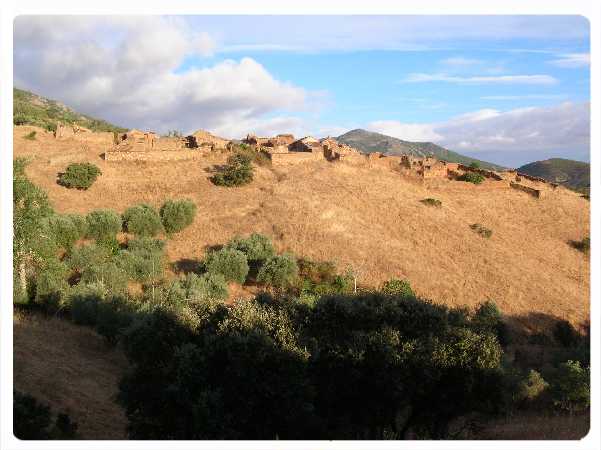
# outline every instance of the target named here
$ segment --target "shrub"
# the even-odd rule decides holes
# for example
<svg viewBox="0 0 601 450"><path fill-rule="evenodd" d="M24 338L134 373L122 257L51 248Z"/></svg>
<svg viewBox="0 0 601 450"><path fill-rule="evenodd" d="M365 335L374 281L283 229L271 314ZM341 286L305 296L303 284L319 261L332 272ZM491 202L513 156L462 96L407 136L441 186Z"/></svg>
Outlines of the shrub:
<svg viewBox="0 0 601 450"><path fill-rule="evenodd" d="M571 412L580 411L588 408L590 401L590 372L588 368L583 368L579 362L569 360L559 366L551 381L551 392L554 404L559 408Z"/></svg>
<svg viewBox="0 0 601 450"><path fill-rule="evenodd" d="M98 316L98 306L101 301L100 293L91 292L83 292L72 295L70 299L70 311L73 322L79 325L94 326L96 325Z"/></svg>
<svg viewBox="0 0 601 450"><path fill-rule="evenodd" d="M248 261L245 254L238 250L225 248L220 250L209 253L206 258L205 262L205 266L208 272L212 274L222 274L227 281L234 281L238 283L243 284L249 271Z"/></svg>
<svg viewBox="0 0 601 450"><path fill-rule="evenodd" d="M103 241L114 237L122 228L122 223L121 218L114 210L96 210L89 213L86 218L88 229L87 236L95 239L98 241Z"/></svg>
<svg viewBox="0 0 601 450"><path fill-rule="evenodd" d="M32 131L23 137L25 138L23 139L30 140L36 140L36 131Z"/></svg>
<svg viewBox="0 0 601 450"><path fill-rule="evenodd" d="M553 328L553 336L558 343L565 347L572 347L577 345L580 341L580 335L569 321L562 320L557 322L556 322Z"/></svg>
<svg viewBox="0 0 601 450"><path fill-rule="evenodd" d="M474 161L470 163L469 167L472 168L476 169L480 168L480 164L478 162Z"/></svg>
<svg viewBox="0 0 601 450"><path fill-rule="evenodd" d="M42 270L39 271L35 280L35 303L42 306L49 311L55 311L59 309L69 286L67 282L68 268L66 264L60 261L56 260L54 261L49 261Z"/></svg>
<svg viewBox="0 0 601 450"><path fill-rule="evenodd" d="M508 330L506 324L502 321L502 316L495 302L488 300L479 305L476 309L475 313L471 320L472 326L481 332L489 332L494 334L498 339L501 345L507 345L509 342Z"/></svg>
<svg viewBox="0 0 601 450"><path fill-rule="evenodd" d="M253 149L252 147L246 144L241 144L234 147L235 154L243 155L244 156L254 163L260 166L264 166L271 165L271 160L267 153Z"/></svg>
<svg viewBox="0 0 601 450"><path fill-rule="evenodd" d="M125 300L119 297L113 297L108 300L102 301L97 304L96 315L96 331L106 340L108 344L113 346L117 344L122 332L133 322L133 315L131 309Z"/></svg>
<svg viewBox="0 0 601 450"><path fill-rule="evenodd" d="M72 439L76 437L77 424L71 421L68 415L64 413L59 413L53 423L52 411L49 406L40 402L32 396L13 390L13 433L19 439L23 440Z"/></svg>
<svg viewBox="0 0 601 450"><path fill-rule="evenodd" d="M458 180L467 182L475 184L479 184L483 182L485 178L484 176L478 173L471 172L467 172L457 178L459 179Z"/></svg>
<svg viewBox="0 0 601 450"><path fill-rule="evenodd" d="M163 227L162 228L161 218L154 208L152 206L145 204L141 204L130 207L123 213L123 223L126 231L140 237L154 236L161 232Z"/></svg>
<svg viewBox="0 0 601 450"><path fill-rule="evenodd" d="M187 298L191 300L225 300L228 296L228 290L226 281L223 275L210 273L206 273L200 276L193 274L189 274L182 282Z"/></svg>
<svg viewBox="0 0 601 450"><path fill-rule="evenodd" d="M71 215L54 215L49 217L46 222L49 230L56 244L67 251L71 250L75 242L85 236L87 232L87 225L85 219L81 216L73 214Z"/></svg>
<svg viewBox="0 0 601 450"><path fill-rule="evenodd" d="M588 253L590 250L590 239L589 237L585 237L580 241L570 241L570 245L574 248L584 253Z"/></svg>
<svg viewBox="0 0 601 450"><path fill-rule="evenodd" d="M168 200L163 205L160 210L161 221L167 233L176 233L183 230L193 222L197 209L195 204L189 200Z"/></svg>
<svg viewBox="0 0 601 450"><path fill-rule="evenodd" d="M415 295L407 280L395 279L390 279L384 283L380 289L381 292L387 295L391 295L403 297L415 297Z"/></svg>
<svg viewBox="0 0 601 450"><path fill-rule="evenodd" d="M438 208L442 206L442 202L440 200L432 198L427 198L420 201L420 202L428 206L438 207L436 208Z"/></svg>
<svg viewBox="0 0 601 450"><path fill-rule="evenodd" d="M238 153L229 157L227 166L221 172L214 175L211 180L215 185L232 187L233 186L240 186L250 183L253 179L253 170L250 158L244 154Z"/></svg>
<svg viewBox="0 0 601 450"><path fill-rule="evenodd" d="M127 250L120 252L118 262L119 266L123 268L129 275L132 278L139 281L152 281L162 277L164 270L164 242L160 240L148 238L142 238L140 239L133 239L128 242Z"/></svg>
<svg viewBox="0 0 601 450"><path fill-rule="evenodd" d="M539 372L535 370L530 370L526 378L525 378L519 382L516 395L517 399L523 401L533 401L538 397L549 387L549 383L546 382Z"/></svg>
<svg viewBox="0 0 601 450"><path fill-rule="evenodd" d="M298 275L298 267L295 259L292 255L286 254L284 255L274 256L267 260L260 269L257 275L257 282L270 286L278 288L283 288L290 285L295 280Z"/></svg>
<svg viewBox="0 0 601 450"><path fill-rule="evenodd" d="M81 274L88 268L102 264L110 260L111 256L107 249L96 244L89 244L78 247L75 247L66 261L70 268Z"/></svg>
<svg viewBox="0 0 601 450"><path fill-rule="evenodd" d="M129 278L127 272L113 261L109 259L109 261L98 265L90 266L81 274L81 282L88 284L91 283L100 283L106 288L107 292L114 294L122 294L126 292Z"/></svg>
<svg viewBox="0 0 601 450"><path fill-rule="evenodd" d="M249 237L245 238L237 236L230 241L226 246L226 248L238 250L245 254L249 263L254 264L259 264L274 256L275 250L271 241L267 236L255 233L252 233Z"/></svg>
<svg viewBox="0 0 601 450"><path fill-rule="evenodd" d="M87 190L95 181L101 173L100 169L95 165L88 163L75 163L70 165L66 168L65 172L59 175L59 184L68 188L74 188L82 190Z"/></svg>
<svg viewBox="0 0 601 450"><path fill-rule="evenodd" d="M485 238L490 238L492 235L492 230L485 227L478 223L475 223L470 225L471 229L482 237Z"/></svg>

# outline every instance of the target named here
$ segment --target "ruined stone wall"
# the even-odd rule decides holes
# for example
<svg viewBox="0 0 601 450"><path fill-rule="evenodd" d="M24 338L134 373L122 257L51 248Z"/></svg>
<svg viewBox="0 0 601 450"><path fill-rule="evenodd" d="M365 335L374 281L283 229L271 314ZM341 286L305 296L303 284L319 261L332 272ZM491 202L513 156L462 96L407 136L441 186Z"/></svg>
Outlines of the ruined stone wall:
<svg viewBox="0 0 601 450"><path fill-rule="evenodd" d="M311 152L289 152L287 153L274 153L270 154L270 158L272 162L272 165L280 165L295 164L315 161L324 160L324 156L323 153Z"/></svg>
<svg viewBox="0 0 601 450"><path fill-rule="evenodd" d="M105 161L166 161L189 160L201 159L208 153L207 151L195 150L178 150L174 151L157 150L153 151L107 151L104 156Z"/></svg>
<svg viewBox="0 0 601 450"><path fill-rule="evenodd" d="M186 139L177 137L163 137L156 139L153 143L152 150L157 151L172 151L184 149L186 145Z"/></svg>
<svg viewBox="0 0 601 450"><path fill-rule="evenodd" d="M493 171L487 170L485 169L475 168L463 165L464 164L460 164L459 163L458 168L466 172L472 172L477 173L487 178L489 178L493 179L497 181L502 181L504 178L500 175Z"/></svg>
<svg viewBox="0 0 601 450"><path fill-rule="evenodd" d="M525 192L530 195L531 195L536 198L541 198L543 194L541 190L535 189L518 183L512 182L510 182L510 184L511 188Z"/></svg>

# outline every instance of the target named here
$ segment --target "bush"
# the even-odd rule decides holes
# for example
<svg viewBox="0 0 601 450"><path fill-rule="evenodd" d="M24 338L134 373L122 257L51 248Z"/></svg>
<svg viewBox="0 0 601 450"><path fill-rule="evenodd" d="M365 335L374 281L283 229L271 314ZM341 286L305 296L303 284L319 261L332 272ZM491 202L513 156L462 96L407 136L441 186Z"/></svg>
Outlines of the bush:
<svg viewBox="0 0 601 450"><path fill-rule="evenodd" d="M118 294L124 294L127 290L129 278L127 272L115 262L112 260L98 265L90 266L81 274L81 282L86 284L95 283L99 283L103 285L107 292L117 295Z"/></svg>
<svg viewBox="0 0 601 450"><path fill-rule="evenodd" d="M275 250L271 241L267 236L255 233L252 233L249 237L245 238L237 236L230 241L226 246L226 248L238 250L245 254L249 263L254 264L260 264L275 255Z"/></svg>
<svg viewBox="0 0 601 450"><path fill-rule="evenodd" d="M532 401L539 397L549 386L549 385L538 372L534 370L530 370L526 378L519 382L516 395L517 399L521 401Z"/></svg>
<svg viewBox="0 0 601 450"><path fill-rule="evenodd" d="M140 204L131 207L126 210L123 215L123 223L126 231L140 237L154 236L163 230L161 218L154 208L146 204Z"/></svg>
<svg viewBox="0 0 601 450"><path fill-rule="evenodd" d="M195 204L189 200L168 200L163 205L160 210L161 221L167 233L176 233L183 230L193 222L197 209Z"/></svg>
<svg viewBox="0 0 601 450"><path fill-rule="evenodd" d="M66 251L70 251L76 241L84 237L87 232L87 225L85 219L81 216L73 214L74 215L54 215L49 217L46 222L49 230L58 246Z"/></svg>
<svg viewBox="0 0 601 450"><path fill-rule="evenodd" d="M395 279L390 279L384 283L380 289L381 292L387 295L391 295L403 297L415 297L415 295L407 280Z"/></svg>
<svg viewBox="0 0 601 450"><path fill-rule="evenodd" d="M54 261L49 261L42 270L39 271L35 280L35 303L42 306L48 311L54 312L60 308L65 295L70 287L67 282L68 272L69 274L67 265L60 261L56 260Z"/></svg>
<svg viewBox="0 0 601 450"><path fill-rule="evenodd" d="M483 182L485 178L484 176L478 173L472 172L467 172L457 178L459 179L458 180L467 182L475 184L479 184Z"/></svg>
<svg viewBox="0 0 601 450"><path fill-rule="evenodd" d="M200 276L193 274L189 274L182 282L182 286L184 287L187 299L194 300L225 300L228 296L228 290L226 281L223 275L210 273L206 273Z"/></svg>
<svg viewBox="0 0 601 450"><path fill-rule="evenodd" d="M485 227L478 223L475 223L470 225L471 229L482 237L485 238L490 238L492 235L492 230Z"/></svg>
<svg viewBox="0 0 601 450"><path fill-rule="evenodd" d="M253 170L250 157L239 153L233 155L228 158L228 165L224 168L222 172L216 174L210 179L214 184L220 186L228 186L228 187L244 185L250 183L253 179Z"/></svg>
<svg viewBox="0 0 601 450"><path fill-rule="evenodd" d="M570 322L565 320L561 320L556 323L553 328L553 335L556 341L565 347L573 347L579 344L581 339L579 334Z"/></svg>
<svg viewBox="0 0 601 450"><path fill-rule="evenodd" d="M36 131L32 131L23 137L25 138L23 139L30 140L36 140Z"/></svg>
<svg viewBox="0 0 601 450"><path fill-rule="evenodd" d="M100 169L95 165L88 163L75 163L70 165L66 168L65 172L59 175L59 184L68 188L74 188L82 190L87 190L95 181L101 173Z"/></svg>
<svg viewBox="0 0 601 450"><path fill-rule="evenodd" d="M122 223L121 218L114 210L96 210L89 213L86 218L88 229L87 236L95 239L98 241L105 241L111 238L114 238L117 233L122 230Z"/></svg>
<svg viewBox="0 0 601 450"><path fill-rule="evenodd" d="M283 288L290 285L295 280L298 275L298 267L295 259L292 255L286 254L284 255L274 256L267 260L260 269L257 275L257 282L262 283L268 286L279 288Z"/></svg>
<svg viewBox="0 0 601 450"><path fill-rule="evenodd" d="M118 261L118 265L124 269L128 274L132 278L139 281L152 281L162 277L164 272L165 257L164 254L164 242L160 240L148 238L142 238L140 239L133 239L128 242L127 250L120 252Z"/></svg>
<svg viewBox="0 0 601 450"><path fill-rule="evenodd" d="M79 325L94 326L96 325L98 317L98 308L101 301L101 293L91 292L83 292L72 295L70 299L70 311L73 322Z"/></svg>
<svg viewBox="0 0 601 450"><path fill-rule="evenodd" d="M113 297L108 300L102 301L97 304L96 330L106 340L108 344L112 346L116 345L122 333L133 321L133 314L129 306L126 301L119 297Z"/></svg>
<svg viewBox="0 0 601 450"><path fill-rule="evenodd" d="M471 162L469 166L471 168L477 169L480 168L480 164L478 162L474 161L475 162Z"/></svg>
<svg viewBox="0 0 601 450"><path fill-rule="evenodd" d="M96 244L90 244L77 247L75 247L66 261L70 268L81 274L87 269L96 266L100 265L110 260L111 256L107 249Z"/></svg>
<svg viewBox="0 0 601 450"><path fill-rule="evenodd" d="M220 250L209 253L206 258L205 262L205 266L208 272L212 274L222 274L227 281L234 281L240 284L244 283L249 271L248 261L245 254L238 250L225 248Z"/></svg>
<svg viewBox="0 0 601 450"><path fill-rule="evenodd" d="M507 345L509 342L509 337L506 324L502 321L502 316L495 302L489 300L482 303L477 307L474 315L471 320L472 326L481 332L489 332L494 334L498 339L501 345Z"/></svg>
<svg viewBox="0 0 601 450"><path fill-rule="evenodd" d="M13 434L19 439L23 440L72 439L76 437L77 424L71 421L68 415L64 413L59 413L53 423L53 419L51 410L49 406L40 402L32 396L13 390Z"/></svg>
<svg viewBox="0 0 601 450"><path fill-rule="evenodd" d="M590 239L589 237L585 237L580 241L570 241L570 245L574 248L584 253L588 253L590 250Z"/></svg>
<svg viewBox="0 0 601 450"><path fill-rule="evenodd" d="M583 368L579 362L569 360L559 366L551 381L551 392L554 404L559 408L571 412L580 411L589 407L590 403L590 372L588 368Z"/></svg>
<svg viewBox="0 0 601 450"><path fill-rule="evenodd" d="M428 206L438 207L436 208L438 208L442 206L442 202L440 200L432 198L427 198L420 201L420 202Z"/></svg>

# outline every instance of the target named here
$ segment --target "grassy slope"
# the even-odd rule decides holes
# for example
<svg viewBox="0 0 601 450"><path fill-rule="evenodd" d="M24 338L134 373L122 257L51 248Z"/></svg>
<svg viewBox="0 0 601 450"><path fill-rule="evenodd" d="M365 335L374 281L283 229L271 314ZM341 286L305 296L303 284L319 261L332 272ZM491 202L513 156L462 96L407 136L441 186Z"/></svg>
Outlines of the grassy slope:
<svg viewBox="0 0 601 450"><path fill-rule="evenodd" d="M118 383L127 368L127 362L124 355L118 350L108 348L103 339L91 329L75 325L66 320L34 314L27 314L16 311L14 319L14 388L31 395L50 406L54 412L67 412L78 425L78 434L84 439L124 439L127 420L123 411L114 399L118 391Z"/></svg>
<svg viewBox="0 0 601 450"><path fill-rule="evenodd" d="M171 260L200 260L208 246L222 244L237 234L264 233L273 239L278 249L317 259L335 261L342 270L349 264L359 271L359 283L375 287L390 277L406 277L418 293L437 302L472 306L488 298L496 300L503 312L529 322L540 323L544 315L553 315L580 323L588 317L589 260L567 243L589 235L589 202L569 190L561 189L538 200L501 184L488 181L479 186L450 180L438 180L423 185L404 178L389 170L322 162L287 167L257 168L254 183L240 188L216 187L208 180L212 166L222 163L227 155L215 155L199 161L114 163L101 160L102 146L90 145L88 149L75 142L57 140L41 132L35 142L23 139L28 127L17 127L15 131L15 156L29 156L34 158L27 170L32 180L46 190L57 211L82 213L98 208L112 208L121 212L131 205L142 202L158 207L168 198L191 198L199 207L194 224L168 241L167 251ZM56 176L69 162L90 161L99 166L103 174L89 191L68 190L56 184ZM475 222L493 230L491 239L483 239L468 227ZM429 197L442 200L442 208L427 207L419 201Z"/></svg>
<svg viewBox="0 0 601 450"><path fill-rule="evenodd" d="M444 148L429 142L414 142L406 141L385 135L360 129L355 129L335 138L338 140L354 147L364 152L370 153L378 151L383 153L394 154L400 154L405 153L420 156L433 155L438 158L451 162L456 162L468 165L473 162L479 163L482 168L497 169L502 169L503 167L498 165L468 157Z"/></svg>
<svg viewBox="0 0 601 450"><path fill-rule="evenodd" d="M20 125L32 125L41 127L50 130L54 130L57 122L71 123L88 128L94 131L123 132L127 129L114 125L102 120L78 113L64 105L57 102L17 88L13 88L14 105L13 110L13 123Z"/></svg>
<svg viewBox="0 0 601 450"><path fill-rule="evenodd" d="M546 160L533 162L518 168L518 171L534 176L540 177L552 182L556 182L567 186L575 190L585 192L590 188L590 164L583 162L559 158L553 158Z"/></svg>

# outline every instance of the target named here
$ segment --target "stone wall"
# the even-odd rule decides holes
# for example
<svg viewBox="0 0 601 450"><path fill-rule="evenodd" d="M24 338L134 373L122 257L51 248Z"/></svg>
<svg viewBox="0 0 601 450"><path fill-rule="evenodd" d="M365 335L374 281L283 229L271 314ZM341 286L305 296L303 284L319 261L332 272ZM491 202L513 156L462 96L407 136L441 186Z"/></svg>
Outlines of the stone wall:
<svg viewBox="0 0 601 450"><path fill-rule="evenodd" d="M511 188L519 190L525 192L530 195L531 195L536 198L541 198L543 194L541 190L535 189L518 183L512 182L510 182L510 184Z"/></svg>
<svg viewBox="0 0 601 450"><path fill-rule="evenodd" d="M201 159L209 152L198 150L178 150L170 151L160 150L158 151L147 151L143 152L135 151L130 152L126 151L107 151L104 155L104 159L107 161L166 161L189 160Z"/></svg>
<svg viewBox="0 0 601 450"><path fill-rule="evenodd" d="M324 156L323 153L313 152L290 152L286 153L274 153L270 154L270 158L273 166L282 165L295 164L314 161L324 160Z"/></svg>
<svg viewBox="0 0 601 450"><path fill-rule="evenodd" d="M487 170L485 169L475 168L461 164L459 164L458 167L460 169L467 172L472 172L477 173L487 178L489 178L493 179L497 181L501 181L505 179L500 175L493 171Z"/></svg>

